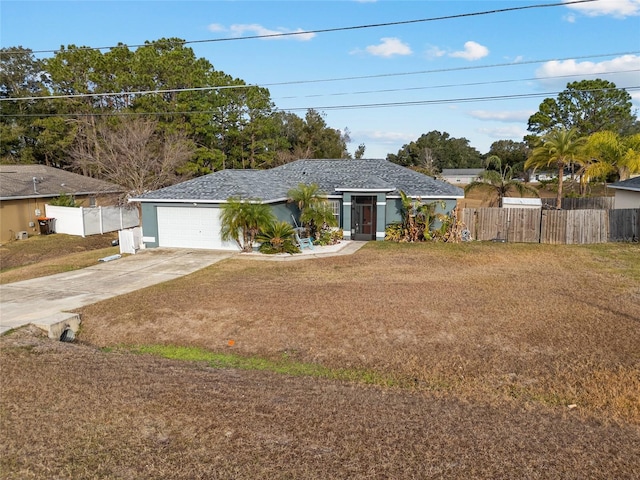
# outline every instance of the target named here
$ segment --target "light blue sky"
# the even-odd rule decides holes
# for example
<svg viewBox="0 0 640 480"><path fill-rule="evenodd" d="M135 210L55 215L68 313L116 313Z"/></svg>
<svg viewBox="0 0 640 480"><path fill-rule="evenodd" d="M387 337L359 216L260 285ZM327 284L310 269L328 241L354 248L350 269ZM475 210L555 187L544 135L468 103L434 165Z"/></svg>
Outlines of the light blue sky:
<svg viewBox="0 0 640 480"><path fill-rule="evenodd" d="M353 152L361 142L366 145L366 157L382 158L433 129L466 139L483 154L496 139L523 140L528 118L545 98L563 90L570 81L605 77L634 96L634 108L640 108L640 0L600 0L587 3L469 16L464 14L555 3L562 0L442 1L56 1L0 1L0 46L21 46L35 51L54 50L61 45L108 47L121 42L131 46L164 37L177 37L190 41L276 33L330 29L453 16L457 18L266 39L190 43L197 57L206 57L216 69L247 82L268 87L276 107L303 115L309 107L324 113L329 127L351 130L349 150ZM43 51L38 57L53 55Z"/></svg>

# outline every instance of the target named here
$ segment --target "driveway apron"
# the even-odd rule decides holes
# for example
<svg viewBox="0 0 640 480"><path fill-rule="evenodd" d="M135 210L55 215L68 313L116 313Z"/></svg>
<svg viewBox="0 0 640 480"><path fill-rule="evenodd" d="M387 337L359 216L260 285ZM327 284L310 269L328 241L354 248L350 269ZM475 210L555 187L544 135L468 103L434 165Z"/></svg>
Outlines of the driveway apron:
<svg viewBox="0 0 640 480"><path fill-rule="evenodd" d="M4 285L0 286L0 334L61 312L73 310L106 299L180 277L189 274L232 256L235 252L205 250L159 249L143 250L136 254L105 262L79 270Z"/></svg>

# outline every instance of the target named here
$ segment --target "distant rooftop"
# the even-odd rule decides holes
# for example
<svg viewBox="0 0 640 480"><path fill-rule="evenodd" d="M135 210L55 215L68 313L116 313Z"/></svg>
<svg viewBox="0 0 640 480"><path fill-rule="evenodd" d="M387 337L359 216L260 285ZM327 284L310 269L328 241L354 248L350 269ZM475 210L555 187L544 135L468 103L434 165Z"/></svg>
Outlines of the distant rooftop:
<svg viewBox="0 0 640 480"><path fill-rule="evenodd" d="M49 198L56 197L62 194L73 195L86 195L120 193L124 192L123 188L115 184L44 165L0 165L0 200L12 200L26 198Z"/></svg>
<svg viewBox="0 0 640 480"><path fill-rule="evenodd" d="M628 179L623 181L619 181L609 185L610 188L625 190L640 191L640 176L636 176L636 177Z"/></svg>

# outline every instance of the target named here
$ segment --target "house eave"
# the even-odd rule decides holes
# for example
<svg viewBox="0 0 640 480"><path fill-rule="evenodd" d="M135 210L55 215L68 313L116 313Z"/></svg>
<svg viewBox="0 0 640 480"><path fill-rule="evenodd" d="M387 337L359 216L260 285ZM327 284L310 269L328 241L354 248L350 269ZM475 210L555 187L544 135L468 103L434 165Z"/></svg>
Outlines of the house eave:
<svg viewBox="0 0 640 480"><path fill-rule="evenodd" d="M335 192L354 192L358 193L369 192L381 192L379 193L391 192L395 190L395 188L356 188L342 187L335 188Z"/></svg>
<svg viewBox="0 0 640 480"><path fill-rule="evenodd" d="M420 199L447 200L464 199L464 195L421 195L406 195L410 198L415 199L421 198ZM386 198L393 199L399 199L402 197L399 195L390 195Z"/></svg>
<svg viewBox="0 0 640 480"><path fill-rule="evenodd" d="M46 193L48 194L28 195L12 196L4 197L0 197L0 201L20 200L29 199L40 199L55 198L59 197L62 193ZM64 192L65 195L77 196L98 195L103 195L124 193L121 191L102 191L100 192Z"/></svg>
<svg viewBox="0 0 640 480"><path fill-rule="evenodd" d="M201 204L224 204L228 203L228 199L221 200L217 199L196 199L198 198L190 199L162 199L140 198L130 198L127 202L132 203L136 202L143 203L168 203ZM252 203L270 204L288 200L285 198L276 198L278 199L261 200L257 201L253 200L248 200Z"/></svg>

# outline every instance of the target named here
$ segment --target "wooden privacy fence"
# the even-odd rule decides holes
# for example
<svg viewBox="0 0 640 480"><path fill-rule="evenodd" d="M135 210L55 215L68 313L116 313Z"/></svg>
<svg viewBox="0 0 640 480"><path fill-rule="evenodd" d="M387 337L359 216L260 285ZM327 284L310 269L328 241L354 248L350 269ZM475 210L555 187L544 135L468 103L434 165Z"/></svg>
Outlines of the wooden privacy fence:
<svg viewBox="0 0 640 480"><path fill-rule="evenodd" d="M575 244L604 243L610 241L638 241L640 233L640 209L600 210L562 210L482 208L464 208L462 212L462 220L470 231L474 240L528 243Z"/></svg>
<svg viewBox="0 0 640 480"><path fill-rule="evenodd" d="M561 199L561 208L564 210L598 209L610 210L614 208L615 202L615 197L578 197L574 198L566 197ZM555 199L547 199L549 198L543 200L543 202L554 207L556 203Z"/></svg>

